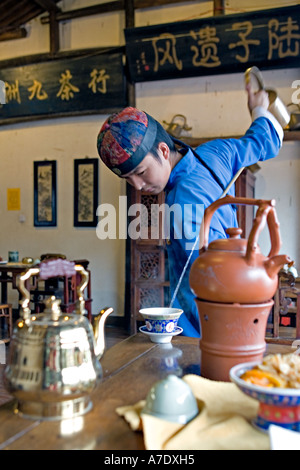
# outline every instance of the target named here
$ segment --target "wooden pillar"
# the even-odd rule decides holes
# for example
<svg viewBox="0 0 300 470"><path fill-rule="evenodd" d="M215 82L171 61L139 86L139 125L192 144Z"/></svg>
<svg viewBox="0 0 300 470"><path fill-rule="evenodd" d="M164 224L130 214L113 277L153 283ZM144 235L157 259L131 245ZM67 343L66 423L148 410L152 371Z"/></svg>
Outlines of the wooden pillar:
<svg viewBox="0 0 300 470"><path fill-rule="evenodd" d="M225 0L214 0L214 16L218 16L226 14L225 13Z"/></svg>
<svg viewBox="0 0 300 470"><path fill-rule="evenodd" d="M135 288L133 272L134 268L132 261L133 256L136 251L136 242L127 237L126 242L126 254L125 277L126 275L125 284L125 323L130 332L136 332L136 327L132 328L132 309L134 308ZM125 27L130 28L135 26L135 19L134 0L127 0L125 3ZM127 88L128 106L136 107L135 84L128 81L126 83ZM127 204L127 208L129 208L136 196L136 190L128 184L126 186ZM126 63L126 73L129 78L129 71Z"/></svg>
<svg viewBox="0 0 300 470"><path fill-rule="evenodd" d="M135 26L135 17L134 0L126 0L125 5L125 27L127 28L131 28ZM127 79L127 88L128 104L131 106L135 107L136 98L135 95L135 87L134 83L130 83ZM126 63L126 69L128 77L129 77L129 71Z"/></svg>

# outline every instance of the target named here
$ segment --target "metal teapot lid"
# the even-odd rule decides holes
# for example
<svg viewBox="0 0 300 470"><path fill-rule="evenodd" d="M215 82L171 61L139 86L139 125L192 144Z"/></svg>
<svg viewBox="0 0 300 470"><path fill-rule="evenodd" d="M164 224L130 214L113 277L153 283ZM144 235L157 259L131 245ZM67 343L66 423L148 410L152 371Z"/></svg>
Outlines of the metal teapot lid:
<svg viewBox="0 0 300 470"><path fill-rule="evenodd" d="M61 310L60 306L61 300L56 298L54 295L50 295L52 296L45 300L45 307L44 314L46 315L50 315L51 320L56 321L58 320L61 315Z"/></svg>

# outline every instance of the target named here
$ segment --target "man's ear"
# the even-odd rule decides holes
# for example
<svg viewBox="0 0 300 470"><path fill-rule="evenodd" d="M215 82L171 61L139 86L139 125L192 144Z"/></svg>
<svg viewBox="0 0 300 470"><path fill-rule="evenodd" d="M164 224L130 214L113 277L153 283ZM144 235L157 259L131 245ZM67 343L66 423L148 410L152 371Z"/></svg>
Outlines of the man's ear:
<svg viewBox="0 0 300 470"><path fill-rule="evenodd" d="M161 153L163 158L166 160L168 160L170 155L170 150L168 145L164 142L160 142L158 145L158 149Z"/></svg>

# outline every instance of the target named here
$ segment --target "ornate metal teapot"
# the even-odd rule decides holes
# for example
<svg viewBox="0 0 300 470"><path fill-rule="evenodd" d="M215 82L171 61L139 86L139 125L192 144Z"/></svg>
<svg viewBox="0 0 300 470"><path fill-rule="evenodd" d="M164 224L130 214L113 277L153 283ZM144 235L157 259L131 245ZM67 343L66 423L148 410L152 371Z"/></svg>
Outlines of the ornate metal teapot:
<svg viewBox="0 0 300 470"><path fill-rule="evenodd" d="M92 405L90 394L102 378L102 369L99 360L105 350L104 331L104 324L107 317L113 310L112 308L103 309L95 319L94 332L89 321L85 316L85 303L83 294L88 282L89 274L82 266L66 260L59 259L42 263L36 267L32 267L20 276L18 288L22 296L20 303L20 318L15 325L10 346L10 358L4 374L4 382L7 389L18 401L18 409L22 416L43 419L59 419L72 417L84 414L91 409ZM69 277L81 275L80 283L77 288L77 297L75 313L67 314L61 312L59 300L52 296L45 302L46 308L42 314L31 314L29 307L30 295L26 287L31 277L35 276L43 280L54 277L65 276Z"/></svg>
<svg viewBox="0 0 300 470"><path fill-rule="evenodd" d="M214 202L206 209L204 217L204 241L198 257L191 267L190 276L190 285L197 298L214 302L250 304L265 302L272 298L277 288L279 271L286 263L293 263L287 255L278 255L281 244L279 225L274 207L276 201L259 200L248 198L239 198L227 196ZM208 241L210 222L215 210L225 204L259 205L248 240L239 238L242 231L240 228L228 228L227 232L230 238L215 240L208 245ZM267 257L261 254L257 241L259 235L264 226L266 221L270 232L271 249Z"/></svg>
<svg viewBox="0 0 300 470"><path fill-rule="evenodd" d="M165 121L162 122L169 127L165 128L169 134L173 136L179 138L183 130L188 131L192 129L193 128L187 125L187 117L181 114L177 114L173 116L172 120L169 124Z"/></svg>

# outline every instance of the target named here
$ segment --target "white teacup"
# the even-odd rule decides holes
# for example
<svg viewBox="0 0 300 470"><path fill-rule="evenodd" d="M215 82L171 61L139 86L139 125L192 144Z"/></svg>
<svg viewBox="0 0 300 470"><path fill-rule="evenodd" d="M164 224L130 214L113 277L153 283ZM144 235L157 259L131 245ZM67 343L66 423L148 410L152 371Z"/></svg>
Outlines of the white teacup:
<svg viewBox="0 0 300 470"><path fill-rule="evenodd" d="M151 308L144 308L139 311L144 319L146 327L149 332L158 333L172 333L176 329L179 317L183 312L183 310L177 308L161 307L155 307Z"/></svg>

